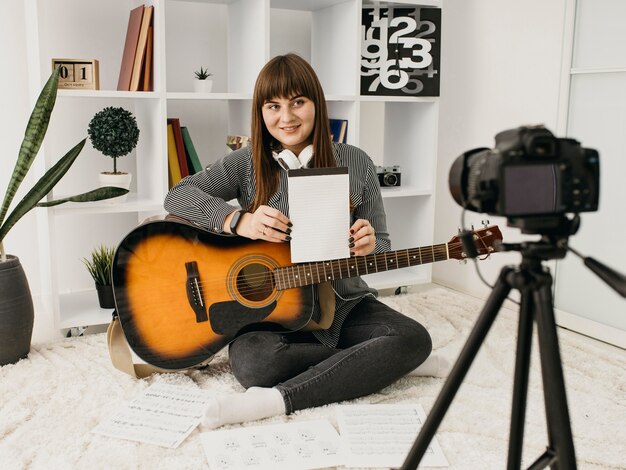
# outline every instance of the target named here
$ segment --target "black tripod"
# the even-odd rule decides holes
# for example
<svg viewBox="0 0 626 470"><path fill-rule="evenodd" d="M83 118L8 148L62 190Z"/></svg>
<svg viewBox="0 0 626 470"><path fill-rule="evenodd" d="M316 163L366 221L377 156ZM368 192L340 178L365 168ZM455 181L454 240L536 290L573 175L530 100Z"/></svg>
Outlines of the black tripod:
<svg viewBox="0 0 626 470"><path fill-rule="evenodd" d="M512 289L520 290L521 297L510 432L508 462L508 470L520 469L521 463L533 325L536 321L541 365L549 443L547 449L528 469L535 470L551 466L552 470L565 470L576 469L576 462L557 336L552 300L552 277L542 264L543 260L562 258L567 250L547 242L544 237L543 241L521 245L522 261L518 267L504 267L469 337L401 469L416 469L462 382L503 303Z"/></svg>

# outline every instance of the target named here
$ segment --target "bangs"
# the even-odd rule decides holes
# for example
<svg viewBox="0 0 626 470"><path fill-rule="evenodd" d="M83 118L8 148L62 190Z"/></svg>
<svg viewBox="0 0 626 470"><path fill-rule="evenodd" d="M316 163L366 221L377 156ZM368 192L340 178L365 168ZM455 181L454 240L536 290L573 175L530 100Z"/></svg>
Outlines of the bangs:
<svg viewBox="0 0 626 470"><path fill-rule="evenodd" d="M313 100L315 96L315 85L308 80L309 75L296 64L290 63L286 60L279 60L268 69L264 75L265 79L260 81L257 88L258 95L257 98L261 104L276 98L290 98L301 95Z"/></svg>

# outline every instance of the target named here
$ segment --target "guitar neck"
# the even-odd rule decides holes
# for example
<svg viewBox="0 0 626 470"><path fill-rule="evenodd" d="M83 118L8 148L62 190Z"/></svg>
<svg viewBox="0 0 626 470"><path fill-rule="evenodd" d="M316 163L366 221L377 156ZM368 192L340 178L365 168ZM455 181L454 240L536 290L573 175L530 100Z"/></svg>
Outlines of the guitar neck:
<svg viewBox="0 0 626 470"><path fill-rule="evenodd" d="M276 290L282 290L316 284L328 281L348 278L414 266L441 261L449 259L448 243L423 247L413 248L328 261L304 263L278 268L273 272Z"/></svg>

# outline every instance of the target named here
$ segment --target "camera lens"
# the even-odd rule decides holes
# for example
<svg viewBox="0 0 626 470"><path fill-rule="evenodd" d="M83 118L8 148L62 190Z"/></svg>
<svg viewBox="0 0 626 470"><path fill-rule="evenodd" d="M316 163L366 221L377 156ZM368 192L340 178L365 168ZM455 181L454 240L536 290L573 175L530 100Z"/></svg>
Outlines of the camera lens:
<svg viewBox="0 0 626 470"><path fill-rule="evenodd" d="M398 181L398 179L396 175L392 173L386 173L383 178L385 185L390 186L396 186Z"/></svg>

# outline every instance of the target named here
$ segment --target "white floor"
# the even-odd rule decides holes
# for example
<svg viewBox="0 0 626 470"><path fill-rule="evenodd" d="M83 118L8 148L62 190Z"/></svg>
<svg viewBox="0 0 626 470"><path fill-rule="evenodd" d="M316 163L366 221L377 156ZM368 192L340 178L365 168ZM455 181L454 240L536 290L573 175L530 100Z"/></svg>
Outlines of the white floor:
<svg viewBox="0 0 626 470"><path fill-rule="evenodd" d="M152 383L161 382L204 388L220 394L243 390L231 375L225 351L218 353L207 370L154 376L144 380L136 380L117 371L110 365L103 333L34 345L28 359L0 368L0 460L3 469L136 468L198 469L209 468L199 442L200 430L195 430L178 449L169 449L99 436L90 432L96 425L116 411L124 400L131 399ZM517 311L502 309L437 432L437 438L452 469L503 469L506 464L517 324ZM559 338L578 465L580 469L626 469L626 442L623 435L626 415L626 354L623 350L560 328ZM436 351L454 362L474 324L483 302L471 297L439 287L428 286L406 295L381 297L386 303L423 323L430 331ZM526 467L545 450L547 442L541 379L536 343L532 358L522 464ZM406 377L378 393L350 402L355 403L420 403L429 411L445 379L426 377ZM268 424L294 420L327 419L336 425L334 404L246 425Z"/></svg>

